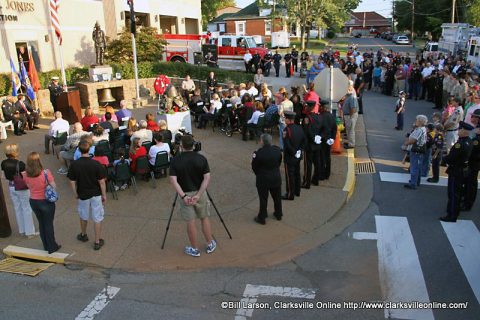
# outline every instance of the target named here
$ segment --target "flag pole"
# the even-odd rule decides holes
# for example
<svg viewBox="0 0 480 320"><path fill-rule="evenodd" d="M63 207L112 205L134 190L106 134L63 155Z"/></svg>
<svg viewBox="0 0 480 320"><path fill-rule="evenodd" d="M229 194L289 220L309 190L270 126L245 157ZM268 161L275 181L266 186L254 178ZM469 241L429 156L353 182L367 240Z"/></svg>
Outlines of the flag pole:
<svg viewBox="0 0 480 320"><path fill-rule="evenodd" d="M132 47L134 63L134 75L135 79L136 95L136 102L134 105L135 108L136 106L140 99L139 90L138 67L137 62L136 38L136 30L135 17L134 4L133 0L127 0L127 4L129 5L130 13L130 25L132 40Z"/></svg>
<svg viewBox="0 0 480 320"><path fill-rule="evenodd" d="M61 69L61 73L63 81L63 88L65 92L68 92L68 90L66 78L64 63L63 51L62 46L60 43L58 43L60 59Z"/></svg>

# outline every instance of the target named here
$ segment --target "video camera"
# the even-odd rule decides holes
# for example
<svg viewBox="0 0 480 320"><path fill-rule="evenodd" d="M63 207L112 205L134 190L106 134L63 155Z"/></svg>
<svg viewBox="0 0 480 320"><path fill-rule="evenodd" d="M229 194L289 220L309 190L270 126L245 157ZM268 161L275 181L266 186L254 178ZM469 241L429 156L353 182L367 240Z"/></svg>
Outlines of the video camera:
<svg viewBox="0 0 480 320"><path fill-rule="evenodd" d="M175 153L173 154L177 154L178 151L179 153L179 149L181 142L182 135L183 136L192 136L192 138L194 138L193 134L185 130L187 129L181 127L175 135L174 140L174 147ZM194 152L198 152L201 151L201 142L197 141L194 140L194 145L193 150Z"/></svg>

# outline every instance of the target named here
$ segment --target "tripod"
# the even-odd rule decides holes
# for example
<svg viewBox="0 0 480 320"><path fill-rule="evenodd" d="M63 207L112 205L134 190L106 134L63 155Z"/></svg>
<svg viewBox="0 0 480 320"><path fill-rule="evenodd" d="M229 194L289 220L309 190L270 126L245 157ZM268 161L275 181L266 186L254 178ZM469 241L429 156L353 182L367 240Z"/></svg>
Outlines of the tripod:
<svg viewBox="0 0 480 320"><path fill-rule="evenodd" d="M176 193L174 199L172 206L171 212L169 217L166 229L161 248L163 251L168 232L175 207L178 196L178 193ZM232 237L228 229L213 200L211 196L208 191L207 189L206 193L216 212L228 235L231 240L233 238Z"/></svg>

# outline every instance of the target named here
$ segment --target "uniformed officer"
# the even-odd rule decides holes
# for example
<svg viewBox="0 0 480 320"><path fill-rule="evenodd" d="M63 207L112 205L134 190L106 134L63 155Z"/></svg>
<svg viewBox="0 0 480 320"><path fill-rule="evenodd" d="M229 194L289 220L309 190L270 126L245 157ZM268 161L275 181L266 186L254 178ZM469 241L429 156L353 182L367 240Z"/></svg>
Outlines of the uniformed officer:
<svg viewBox="0 0 480 320"><path fill-rule="evenodd" d="M267 78L269 76L272 62L272 55L270 51L268 53L264 55L263 62L263 68L264 74Z"/></svg>
<svg viewBox="0 0 480 320"><path fill-rule="evenodd" d="M450 150L449 154L446 156L445 161L448 166L447 170L448 178L448 192L447 215L440 218L441 221L448 222L456 222L457 219L460 212L462 191L464 182L468 172L468 163L472 150L472 141L469 137L470 131L474 129L471 125L461 121L459 125L458 140Z"/></svg>
<svg viewBox="0 0 480 320"><path fill-rule="evenodd" d="M286 72L286 76L288 79L291 75L292 59L292 55L290 53L286 53L284 57L285 63Z"/></svg>
<svg viewBox="0 0 480 320"><path fill-rule="evenodd" d="M465 183L465 196L463 205L461 207L461 211L470 211L474 204L476 199L478 186L478 175L480 168L480 108L474 111L471 117L471 122L475 127L472 133L472 151L471 155L469 159L468 170L468 174Z"/></svg>
<svg viewBox="0 0 480 320"><path fill-rule="evenodd" d="M299 54L298 50L297 50L295 45L293 45L291 52L293 67L294 65L294 71L297 72L298 72L298 58Z"/></svg>
<svg viewBox="0 0 480 320"><path fill-rule="evenodd" d="M268 192L272 196L274 204L274 212L273 214L277 220L282 220L281 187L281 180L280 167L282 159L282 154L280 148L277 146L272 145L272 137L268 134L262 134L260 138L262 147L253 153L252 158L252 169L256 176L256 186L259 197L260 205L258 216L254 220L258 223L264 225L268 214L267 214Z"/></svg>
<svg viewBox="0 0 480 320"><path fill-rule="evenodd" d="M321 100L320 105L321 133L322 141L320 151L320 161L319 180L328 180L330 176L331 170L331 147L333 144L336 137L337 131L337 127L336 120L334 116L330 111L329 105L329 101L325 100Z"/></svg>
<svg viewBox="0 0 480 320"><path fill-rule="evenodd" d="M57 98L63 91L62 87L59 84L59 79L60 78L55 76L51 78L51 82L48 87L50 94L50 100L53 107L55 113L57 110Z"/></svg>
<svg viewBox="0 0 480 320"><path fill-rule="evenodd" d="M320 150L322 141L321 132L322 131L320 118L318 114L311 112L315 108L316 102L314 101L305 101L305 115L302 124L306 140L305 148L304 167L304 173L301 188L310 189L310 184L318 185L320 164ZM312 163L314 168L313 173L313 180L312 177Z"/></svg>
<svg viewBox="0 0 480 320"><path fill-rule="evenodd" d="M286 184L286 194L282 196L282 199L287 200L294 200L294 196L300 196L300 189L301 185L300 174L300 163L305 146L306 141L304 133L302 129L299 125L294 124L296 114L292 111L284 111L286 126L283 131L284 157L285 174Z"/></svg>
<svg viewBox="0 0 480 320"><path fill-rule="evenodd" d="M273 62L276 74L276 77L279 77L280 68L280 64L282 59L282 57L278 52L278 50L276 50L274 55L273 56Z"/></svg>
<svg viewBox="0 0 480 320"><path fill-rule="evenodd" d="M261 66L261 57L258 53L254 53L252 56L252 63L255 68L255 73Z"/></svg>
<svg viewBox="0 0 480 320"><path fill-rule="evenodd" d="M432 152L432 176L426 180L431 183L438 183L439 179L439 173L440 165L442 161L442 152L444 144L444 140L443 133L444 129L442 123L437 123L435 126L435 134L433 139Z"/></svg>

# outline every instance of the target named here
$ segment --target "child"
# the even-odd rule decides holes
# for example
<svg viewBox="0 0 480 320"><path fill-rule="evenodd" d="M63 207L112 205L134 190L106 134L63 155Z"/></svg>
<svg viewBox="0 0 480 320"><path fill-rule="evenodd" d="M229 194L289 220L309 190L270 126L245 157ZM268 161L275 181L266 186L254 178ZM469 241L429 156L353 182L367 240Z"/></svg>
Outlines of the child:
<svg viewBox="0 0 480 320"><path fill-rule="evenodd" d="M120 163L124 163L128 165L126 166L130 166L130 161L129 159L125 159L125 149L123 148L119 148L116 153L116 160L114 160L113 165L114 169ZM125 190L128 186L127 181L119 181L115 180L115 184L114 185L115 191L121 190ZM124 182L123 183L120 187L116 184L120 182Z"/></svg>
<svg viewBox="0 0 480 320"><path fill-rule="evenodd" d="M432 177L427 179L428 182L433 183L438 183L439 179L439 170L442 159L442 152L444 144L443 131L444 129L442 124L438 123L435 127L435 133L433 141L432 150Z"/></svg>
<svg viewBox="0 0 480 320"><path fill-rule="evenodd" d="M422 172L422 177L427 177L429 173L430 169L430 165L432 156L432 150L434 142L435 132L435 125L432 123L427 124L426 149L423 160L421 174Z"/></svg>
<svg viewBox="0 0 480 320"><path fill-rule="evenodd" d="M395 111L397 120L397 124L395 128L397 130L403 130L404 121L405 105L405 96L406 96L404 91L400 91L399 94L399 98L396 103Z"/></svg>

